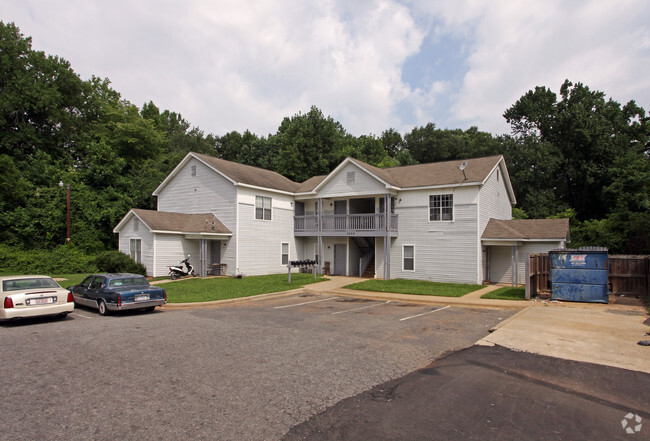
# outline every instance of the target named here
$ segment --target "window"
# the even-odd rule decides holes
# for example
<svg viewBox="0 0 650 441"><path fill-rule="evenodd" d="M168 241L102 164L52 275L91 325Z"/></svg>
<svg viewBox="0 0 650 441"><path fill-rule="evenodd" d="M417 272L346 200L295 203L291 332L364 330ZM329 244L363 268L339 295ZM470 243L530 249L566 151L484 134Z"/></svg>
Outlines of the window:
<svg viewBox="0 0 650 441"><path fill-rule="evenodd" d="M130 256L135 262L140 263L141 263L141 239L130 239Z"/></svg>
<svg viewBox="0 0 650 441"><path fill-rule="evenodd" d="M191 175L192 177L196 176L197 171L196 166L197 165L192 165L191 168Z"/></svg>
<svg viewBox="0 0 650 441"><path fill-rule="evenodd" d="M95 277L89 287L89 289L95 289L97 290L102 288L104 284L105 278L103 277Z"/></svg>
<svg viewBox="0 0 650 441"><path fill-rule="evenodd" d="M348 171L347 174L347 184L354 184L355 182L355 171Z"/></svg>
<svg viewBox="0 0 650 441"><path fill-rule="evenodd" d="M255 219L262 220L271 220L271 213L272 199L269 197L260 196L256 196L255 211Z"/></svg>
<svg viewBox="0 0 650 441"><path fill-rule="evenodd" d="M414 245L403 245L403 271L414 271Z"/></svg>
<svg viewBox="0 0 650 441"><path fill-rule="evenodd" d="M139 229L139 222L137 218L135 218L133 222L133 231L138 231Z"/></svg>
<svg viewBox="0 0 650 441"><path fill-rule="evenodd" d="M444 195L431 195L429 203L430 213L430 221L453 221L453 194L446 194Z"/></svg>
<svg viewBox="0 0 650 441"><path fill-rule="evenodd" d="M288 265L289 261L289 243L282 243L281 246L281 259L282 265Z"/></svg>

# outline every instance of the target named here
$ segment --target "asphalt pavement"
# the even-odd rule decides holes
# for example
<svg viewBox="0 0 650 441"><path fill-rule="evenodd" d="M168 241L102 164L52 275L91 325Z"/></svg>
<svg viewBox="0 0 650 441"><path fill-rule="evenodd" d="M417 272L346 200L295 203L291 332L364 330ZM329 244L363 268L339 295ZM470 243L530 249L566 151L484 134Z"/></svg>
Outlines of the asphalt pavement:
<svg viewBox="0 0 650 441"><path fill-rule="evenodd" d="M292 294L204 308L158 311L147 314L135 310L100 318L95 310L78 308L64 320L42 319L0 324L0 393L0 440L36 439L41 440L177 440L181 439L230 440L278 440L297 424L351 396L422 367L446 353L468 347L515 311L464 308L382 301L317 294Z"/></svg>
<svg viewBox="0 0 650 441"><path fill-rule="evenodd" d="M348 441L385 440L625 440L650 440L650 375L635 371L514 351L501 347L474 346L441 358L430 365L398 379L374 387L367 391L342 401L294 428L284 437L283 441L312 440L344 440Z"/></svg>

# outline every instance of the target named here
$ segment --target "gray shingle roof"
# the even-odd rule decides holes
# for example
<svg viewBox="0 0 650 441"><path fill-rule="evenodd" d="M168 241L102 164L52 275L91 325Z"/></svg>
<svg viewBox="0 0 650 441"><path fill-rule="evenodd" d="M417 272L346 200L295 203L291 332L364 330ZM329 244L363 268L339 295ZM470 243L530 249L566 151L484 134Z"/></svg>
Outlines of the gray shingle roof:
<svg viewBox="0 0 650 441"><path fill-rule="evenodd" d="M158 231L166 231L186 233L232 234L230 230L217 218L212 213L200 214L189 214L157 211L153 210L134 209L132 210L151 230Z"/></svg>
<svg viewBox="0 0 650 441"><path fill-rule="evenodd" d="M461 184L465 182L483 182L502 158L501 155L466 160L465 176L458 167L464 160L459 160L386 168L381 169L357 160L351 161L364 168L391 185L401 188L406 188Z"/></svg>
<svg viewBox="0 0 650 441"><path fill-rule="evenodd" d="M482 239L508 239L513 240L517 239L532 240L536 239L541 240L557 239L558 240L567 240L569 236L569 219L535 219L513 220L500 220L491 218L488 223L482 235Z"/></svg>
<svg viewBox="0 0 650 441"><path fill-rule="evenodd" d="M259 187L279 190L289 192L295 192L300 186L300 184L292 181L276 172L260 168L229 161L203 154L192 153L197 157L215 169L219 171L234 181L240 183Z"/></svg>

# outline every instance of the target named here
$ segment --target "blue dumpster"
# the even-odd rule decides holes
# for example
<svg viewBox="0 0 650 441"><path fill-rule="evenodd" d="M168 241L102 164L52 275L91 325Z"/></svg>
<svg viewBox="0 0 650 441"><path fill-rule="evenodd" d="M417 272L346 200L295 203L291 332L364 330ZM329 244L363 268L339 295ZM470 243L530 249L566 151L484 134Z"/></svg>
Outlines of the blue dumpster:
<svg viewBox="0 0 650 441"><path fill-rule="evenodd" d="M560 250L549 251L551 285L552 293L551 298L555 300L600 303L608 303L608 249L598 249Z"/></svg>

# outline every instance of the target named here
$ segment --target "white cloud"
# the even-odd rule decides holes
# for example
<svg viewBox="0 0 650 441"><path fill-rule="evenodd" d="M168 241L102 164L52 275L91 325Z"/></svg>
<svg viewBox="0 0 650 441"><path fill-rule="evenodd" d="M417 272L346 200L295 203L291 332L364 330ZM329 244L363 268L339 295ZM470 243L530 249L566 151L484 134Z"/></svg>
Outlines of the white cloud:
<svg viewBox="0 0 650 441"><path fill-rule="evenodd" d="M642 0L632 0L616 2L589 1L569 2L560 0L539 2L502 0L489 2L422 3L419 8L439 18L444 24L441 32L460 33L469 37L470 54L467 59L468 69L450 112L459 126L478 125L480 129L497 133L509 132L509 128L501 116L519 97L536 86L546 86L557 92L565 79L586 84L593 90L601 90L614 100L624 103L631 99L646 107L650 104L650 80L643 73L650 64L650 53L647 43L650 38L650 4Z"/></svg>
<svg viewBox="0 0 650 441"><path fill-rule="evenodd" d="M202 130L220 135L228 131L249 129L262 136L275 132L282 119L316 105L355 135L374 133L393 127L404 132L429 121L451 128L478 125L480 129L500 133L510 131L501 115L524 93L540 84L557 91L566 77L602 91L621 103L634 98L647 109L650 105L650 77L645 73L650 62L650 4L643 0L601 1L597 0L536 2L509 0L482 1L380 0L319 0L311 3L299 0L194 0L178 1L0 0L0 21L15 21L25 35L32 35L34 48L66 58L83 78L108 77L124 98L139 106L150 99L161 108L176 111ZM417 57L417 62L432 64L414 72L426 72L425 81L412 86L402 80L404 64L421 50L424 40L437 42L432 47L442 53ZM438 47L451 35L455 48ZM451 59L455 69L444 69Z"/></svg>
<svg viewBox="0 0 650 441"><path fill-rule="evenodd" d="M401 85L401 65L408 56L417 51L423 35L416 27L407 8L394 1L369 1L347 5L332 1L306 2L296 0L274 1L239 0L170 2L120 0L102 3L73 0L42 2L24 0L19 3L11 1L0 17L6 21L14 20L24 33L34 37L34 47L66 58L84 79L92 74L110 78L115 89L137 106L151 99L160 107L176 111L205 131L221 134L227 131L250 129L262 136L275 131L283 118L315 105L342 122L354 134L376 133L391 126L394 102L410 92Z"/></svg>

